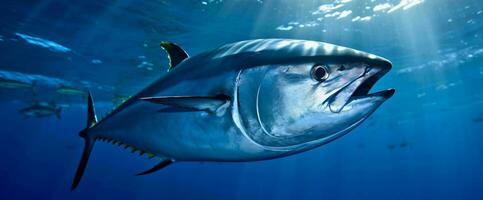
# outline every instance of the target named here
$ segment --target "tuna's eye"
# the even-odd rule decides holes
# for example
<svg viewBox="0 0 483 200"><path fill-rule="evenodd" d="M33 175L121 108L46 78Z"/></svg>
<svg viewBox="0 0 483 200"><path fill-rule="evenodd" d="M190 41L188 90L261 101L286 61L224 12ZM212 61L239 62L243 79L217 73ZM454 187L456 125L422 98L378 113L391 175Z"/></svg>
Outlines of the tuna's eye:
<svg viewBox="0 0 483 200"><path fill-rule="evenodd" d="M312 68L311 73L311 75L313 79L320 82L324 81L328 78L329 74L328 68L326 66L322 65L316 65Z"/></svg>

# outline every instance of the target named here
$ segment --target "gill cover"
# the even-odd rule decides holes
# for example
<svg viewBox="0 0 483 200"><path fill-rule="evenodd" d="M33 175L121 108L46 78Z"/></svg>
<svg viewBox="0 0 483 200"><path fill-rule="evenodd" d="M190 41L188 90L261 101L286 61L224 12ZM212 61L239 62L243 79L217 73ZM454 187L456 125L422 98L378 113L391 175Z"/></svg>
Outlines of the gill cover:
<svg viewBox="0 0 483 200"><path fill-rule="evenodd" d="M307 73L307 77L302 77L298 75L289 75L284 78L279 78L288 68L272 65L267 65L243 70L239 75L239 79L237 87L239 99L238 99L239 113L242 125L247 131L248 136L257 143L266 147L284 148L313 140L310 135L300 132L293 134L289 134L281 127L274 126L275 124L280 123L290 124L296 121L298 114L304 114L310 105L298 105L297 101L291 101L295 98L298 98L300 93L303 92L300 88L294 87L295 83L301 81L306 81L309 73ZM300 110L294 110L289 108L300 108ZM309 84L304 87L310 88Z"/></svg>
<svg viewBox="0 0 483 200"><path fill-rule="evenodd" d="M242 70L240 74L237 86L239 114L240 121L248 136L257 143L266 147L271 147L288 150L316 143L321 144L345 133L356 122L361 118L350 112L331 112L329 105L334 104L331 97L343 88L357 80L364 73L365 65L345 65L346 69L342 68L337 64L323 65L327 67L328 78L320 81L311 72L318 63L307 62L309 63L268 65Z"/></svg>

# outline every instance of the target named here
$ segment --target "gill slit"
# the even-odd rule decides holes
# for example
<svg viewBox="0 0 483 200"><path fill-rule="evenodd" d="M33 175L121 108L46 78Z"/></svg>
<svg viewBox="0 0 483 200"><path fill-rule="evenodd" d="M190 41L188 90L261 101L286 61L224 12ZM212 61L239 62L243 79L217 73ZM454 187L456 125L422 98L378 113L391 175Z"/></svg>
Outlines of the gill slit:
<svg viewBox="0 0 483 200"><path fill-rule="evenodd" d="M233 98L232 117L233 120L236 126L247 140L256 146L263 149L263 150L276 151L289 151L287 150L281 149L277 149L272 147L268 147L260 144L253 140L249 135L246 130L241 121L241 116L239 112L239 109L240 103L238 99L239 97L239 90L241 75L243 71L244 70L240 70L236 78L235 83Z"/></svg>
<svg viewBox="0 0 483 200"><path fill-rule="evenodd" d="M259 109L259 97L261 85L261 83L260 83L257 89L256 100L256 108L257 120L263 132L267 135L271 137L277 138L278 137L274 135L267 131L264 124L261 119Z"/></svg>

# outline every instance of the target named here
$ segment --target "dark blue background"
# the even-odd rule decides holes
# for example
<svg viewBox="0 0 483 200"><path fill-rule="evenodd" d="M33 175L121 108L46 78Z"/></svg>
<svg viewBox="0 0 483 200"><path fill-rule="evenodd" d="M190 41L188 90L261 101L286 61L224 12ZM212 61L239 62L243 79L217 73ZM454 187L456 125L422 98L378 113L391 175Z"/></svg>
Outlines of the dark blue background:
<svg viewBox="0 0 483 200"><path fill-rule="evenodd" d="M346 20L325 19L316 27L280 31L275 28L293 21L304 22L313 20L311 14L319 5L333 1L215 1L204 5L199 1L133 1L129 0L77 1L1 1L0 6L0 70L10 75L14 72L60 79L80 88L88 88L93 91L100 117L113 107L111 99L115 94L130 95L166 72L166 56L158 47L159 41L168 40L180 44L192 55L226 43L245 39L277 37L319 40L356 48L386 57L394 63L394 69L378 83L375 89L393 87L397 89L396 94L362 125L346 136L322 147L302 154L275 160L245 163L176 163L152 175L139 177L133 175L156 164L157 160L149 160L107 143L96 143L85 175L78 189L71 193L70 185L82 151L83 141L77 134L85 124L85 97L59 97L54 91L56 84L42 84L34 98L30 91L0 88L0 199L455 199L483 199L483 89L482 3L478 1L427 0L411 9L375 16L368 23L357 23ZM32 103L33 99L69 105L62 113L62 119L48 118L25 118L17 111ZM56 52L28 43L14 34L20 33L53 41L71 49L71 52ZM353 9L353 17L371 1L359 1L344 9ZM152 63L152 70L137 66L144 61ZM102 60L100 64L92 63L94 59Z"/></svg>

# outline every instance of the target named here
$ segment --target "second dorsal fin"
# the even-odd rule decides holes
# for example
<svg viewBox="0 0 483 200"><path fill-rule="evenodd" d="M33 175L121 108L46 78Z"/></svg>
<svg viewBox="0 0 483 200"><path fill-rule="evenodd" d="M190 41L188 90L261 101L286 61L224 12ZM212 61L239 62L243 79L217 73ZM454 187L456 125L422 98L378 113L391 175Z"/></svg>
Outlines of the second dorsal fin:
<svg viewBox="0 0 483 200"><path fill-rule="evenodd" d="M180 63L185 59L189 57L188 55L182 48L175 44L170 42L169 42L164 41L160 43L160 46L167 52L169 61L170 62L169 65L168 71L172 70L174 67Z"/></svg>

